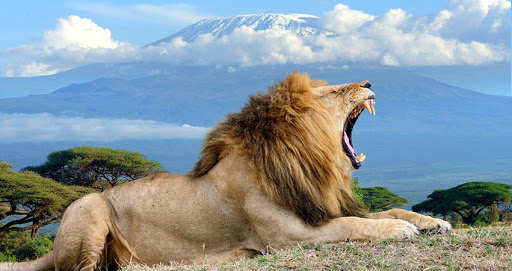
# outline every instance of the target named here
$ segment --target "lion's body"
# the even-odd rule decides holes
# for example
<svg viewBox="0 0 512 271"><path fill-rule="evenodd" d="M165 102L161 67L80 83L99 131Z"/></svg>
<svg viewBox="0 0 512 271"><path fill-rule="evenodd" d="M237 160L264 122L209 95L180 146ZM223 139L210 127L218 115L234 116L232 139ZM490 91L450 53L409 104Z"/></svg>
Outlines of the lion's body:
<svg viewBox="0 0 512 271"><path fill-rule="evenodd" d="M355 200L351 188L350 173L354 170L340 146L341 138L339 128L355 106L365 100L372 92L365 88L359 89L359 84L336 86L324 86L304 75L292 74L284 81L271 88L269 94L253 96L247 106L239 113L232 114L214 128L206 138L200 160L189 174L157 174L116 187L103 193L88 195L69 206L64 215L54 246L53 252L37 261L10 265L13 270L95 270L110 261L112 268L130 263L153 264L173 261L181 263L221 262L266 252L268 247L278 248L301 243L328 242L408 237L417 233L417 228L450 230L446 222L426 217L404 210L374 214L368 219L359 202ZM414 224L396 218L406 219Z"/></svg>
<svg viewBox="0 0 512 271"><path fill-rule="evenodd" d="M108 251L107 256L114 257L116 262L138 262L146 264L174 261L187 263L202 262L206 256L212 261L224 261L245 255L253 255L262 248L250 241L254 236L249 230L249 221L242 215L243 207L236 198L235 189L244 189L234 182L240 171L235 171L229 179L223 176L226 172L216 172L217 167L208 175L194 179L189 175L161 174L150 176L108 191L102 194L91 195L73 204L70 209L83 209L90 205L96 210L101 208L110 219L107 223L102 215L96 214L88 220L98 218L98 223L113 224L103 226L110 236L111 241L116 241L116 247ZM55 243L56 249L68 254L70 245L57 237ZM65 214L61 231L66 230L65 223L69 220L77 221L84 217L75 216L76 211ZM75 223L70 223L73 227L68 234L64 233L60 236L76 236L83 229L77 229ZM99 205L102 200L110 205ZM231 159L225 159L221 163L226 163ZM103 231L100 239L106 235ZM93 233L86 238L90 240ZM99 252L104 249L98 246Z"/></svg>

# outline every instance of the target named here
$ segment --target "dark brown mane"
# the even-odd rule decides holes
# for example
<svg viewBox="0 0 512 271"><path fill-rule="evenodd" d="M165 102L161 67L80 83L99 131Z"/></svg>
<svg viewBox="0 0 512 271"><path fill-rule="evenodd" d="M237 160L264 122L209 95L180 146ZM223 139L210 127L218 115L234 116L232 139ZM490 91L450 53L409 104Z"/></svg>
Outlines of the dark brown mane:
<svg viewBox="0 0 512 271"><path fill-rule="evenodd" d="M251 96L248 104L238 113L229 114L224 121L216 125L206 136L200 158L190 174L197 177L204 175L212 168L228 153L242 153L258 174L256 182L274 201L290 208L306 222L311 225L318 225L332 218L343 216L364 216L364 208L354 196L351 187L351 179L343 165L343 159L347 159L341 148L340 137L333 115L330 110L310 88L322 84L322 81L310 80L307 74L292 73L284 80L271 87L268 94Z"/></svg>

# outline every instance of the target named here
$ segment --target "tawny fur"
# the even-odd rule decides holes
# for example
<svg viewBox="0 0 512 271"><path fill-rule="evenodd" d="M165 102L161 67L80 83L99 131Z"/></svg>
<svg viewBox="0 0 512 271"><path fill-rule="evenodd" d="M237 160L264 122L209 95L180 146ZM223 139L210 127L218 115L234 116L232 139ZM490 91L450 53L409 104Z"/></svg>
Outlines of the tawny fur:
<svg viewBox="0 0 512 271"><path fill-rule="evenodd" d="M284 80L271 87L268 94L251 96L248 104L238 113L231 114L209 132L203 144L202 155L192 171L192 175L197 177L205 174L225 155L232 152L245 156L258 174L255 178L261 188L275 201L291 209L307 223L311 225L318 225L333 218L343 216L362 216L366 211L352 193L350 177L344 174L342 160L346 157L341 148L341 139L336 122L328 107L317 94L312 92L311 87L326 85L321 81L311 80L307 74L292 73Z"/></svg>

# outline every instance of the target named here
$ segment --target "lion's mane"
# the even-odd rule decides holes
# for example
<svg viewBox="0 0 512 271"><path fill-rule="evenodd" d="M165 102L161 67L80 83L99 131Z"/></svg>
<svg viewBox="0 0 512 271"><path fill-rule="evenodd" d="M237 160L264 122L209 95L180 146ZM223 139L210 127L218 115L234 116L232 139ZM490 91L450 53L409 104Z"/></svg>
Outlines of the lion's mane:
<svg viewBox="0 0 512 271"><path fill-rule="evenodd" d="M353 194L349 170L345 165L351 165L344 160L348 159L341 148L341 139L333 114L319 96L312 92L311 87L326 85L323 81L311 80L307 74L292 73L284 80L269 88L268 94L251 96L249 102L240 112L227 115L226 119L213 127L204 140L200 157L190 174L196 177L204 175L229 153L235 153L246 158L256 173L255 179L261 189L268 194L273 201L290 208L308 224L316 226L333 218L343 216L361 216L365 214L365 210Z"/></svg>

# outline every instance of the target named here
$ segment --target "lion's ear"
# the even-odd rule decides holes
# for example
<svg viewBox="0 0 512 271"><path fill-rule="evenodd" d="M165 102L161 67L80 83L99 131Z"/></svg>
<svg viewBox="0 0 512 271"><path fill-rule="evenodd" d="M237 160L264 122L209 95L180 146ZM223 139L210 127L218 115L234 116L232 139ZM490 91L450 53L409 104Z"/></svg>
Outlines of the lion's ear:
<svg viewBox="0 0 512 271"><path fill-rule="evenodd" d="M269 107L269 115L273 118L283 118L288 122L301 115L307 110L311 108L310 101L313 97L313 93L311 90L311 81L307 73L302 74L295 72L288 75L286 79L276 84L269 89L270 102Z"/></svg>
<svg viewBox="0 0 512 271"><path fill-rule="evenodd" d="M285 86L285 90L283 91L287 91L291 94L296 93L294 94L298 94L310 92L311 84L312 80L310 78L308 73L301 74L297 72L296 72L289 74L287 78L284 80Z"/></svg>

